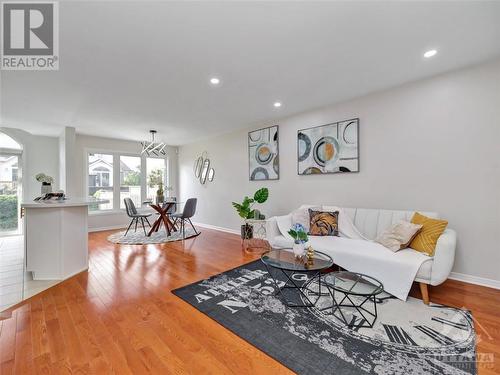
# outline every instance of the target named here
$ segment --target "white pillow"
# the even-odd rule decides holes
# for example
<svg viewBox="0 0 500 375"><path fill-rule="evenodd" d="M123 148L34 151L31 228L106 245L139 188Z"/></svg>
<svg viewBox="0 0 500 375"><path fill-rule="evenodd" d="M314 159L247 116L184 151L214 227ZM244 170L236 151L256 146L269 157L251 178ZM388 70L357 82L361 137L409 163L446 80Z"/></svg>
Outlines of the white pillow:
<svg viewBox="0 0 500 375"><path fill-rule="evenodd" d="M318 206L314 206L304 205L302 206L291 213L292 217L292 225L298 223L302 225L305 229L307 233L309 233L310 225L310 221L309 208L310 208L317 211L322 209Z"/></svg>
<svg viewBox="0 0 500 375"><path fill-rule="evenodd" d="M401 221L385 231L379 236L374 241L381 244L385 247L394 252L396 252L404 248L406 248L413 239L416 236L423 226L419 224L415 224L405 221Z"/></svg>

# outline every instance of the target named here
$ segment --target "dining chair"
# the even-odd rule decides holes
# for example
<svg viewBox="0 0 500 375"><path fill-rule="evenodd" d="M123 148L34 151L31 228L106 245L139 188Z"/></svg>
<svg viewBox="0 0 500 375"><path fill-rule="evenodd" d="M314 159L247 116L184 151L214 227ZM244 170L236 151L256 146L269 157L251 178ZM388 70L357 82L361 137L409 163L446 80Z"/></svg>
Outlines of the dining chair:
<svg viewBox="0 0 500 375"><path fill-rule="evenodd" d="M124 200L127 216L132 219L126 231L125 236L127 235L129 230L135 221L135 233L137 230L137 226L140 219L141 224L146 236L145 224L144 226L144 219L151 228L151 225L148 220L148 217L151 216L151 213L139 213L136 208L133 202L130 198L124 198Z"/></svg>
<svg viewBox="0 0 500 375"><path fill-rule="evenodd" d="M174 220L174 225L176 225L177 221L180 220L182 234L182 238L185 239L185 222L188 221L197 236L199 234L196 230L192 222L191 221L191 217L193 217L196 211L197 202L197 198L189 198L185 203L183 211L180 213L176 213L171 215Z"/></svg>

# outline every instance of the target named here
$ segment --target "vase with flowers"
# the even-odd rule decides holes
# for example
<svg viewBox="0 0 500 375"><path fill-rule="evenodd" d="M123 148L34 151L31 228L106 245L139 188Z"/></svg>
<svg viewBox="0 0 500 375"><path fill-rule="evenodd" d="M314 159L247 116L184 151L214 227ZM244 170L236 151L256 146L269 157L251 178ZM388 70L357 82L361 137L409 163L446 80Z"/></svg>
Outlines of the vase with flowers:
<svg viewBox="0 0 500 375"><path fill-rule="evenodd" d="M42 183L41 188L41 195L43 196L47 194L52 192L52 184L54 181L53 177L47 175L43 173L39 173L34 177L37 181Z"/></svg>
<svg viewBox="0 0 500 375"><path fill-rule="evenodd" d="M293 248L293 252L296 258L301 258L304 254L305 244L308 240L308 235L306 230L303 225L297 223L287 232L294 240Z"/></svg>

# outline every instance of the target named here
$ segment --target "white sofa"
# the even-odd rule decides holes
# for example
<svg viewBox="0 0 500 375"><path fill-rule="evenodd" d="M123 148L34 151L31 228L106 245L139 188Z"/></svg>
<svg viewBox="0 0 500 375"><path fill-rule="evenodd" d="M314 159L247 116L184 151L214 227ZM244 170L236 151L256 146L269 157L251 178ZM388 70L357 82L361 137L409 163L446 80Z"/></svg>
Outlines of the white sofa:
<svg viewBox="0 0 500 375"><path fill-rule="evenodd" d="M381 268L380 259L387 260L388 264L406 256L408 262L418 262L414 268L415 276L410 276L410 287L412 278L419 283L424 303L429 303L428 290L427 285L437 286L447 279L451 271L454 261L456 242L456 232L447 228L438 240L434 256L422 258L421 254L412 249L406 249L393 253L379 244L370 241L350 240L346 238L309 236L309 242L314 249L326 253L331 256L336 264L348 270L359 272L358 265L363 264L363 270L373 270L371 276L379 275L382 280L386 275L376 271ZM351 208L342 208L341 213L348 215L357 229L367 238L372 240L392 225L402 220L410 221L415 211L406 211L375 209ZM283 235L278 226L277 218L273 217L267 220L266 229L267 240L275 248L291 248L293 241ZM370 250L358 252L350 251L351 241L357 241L356 245L370 247ZM438 214L431 212L420 212L429 217L437 218ZM331 211L333 206L322 206L321 209L325 211ZM300 209L319 206L307 205L302 205ZM349 250L349 258L345 260L345 254ZM373 268L366 266L373 262ZM378 256L378 260L373 257L374 253Z"/></svg>

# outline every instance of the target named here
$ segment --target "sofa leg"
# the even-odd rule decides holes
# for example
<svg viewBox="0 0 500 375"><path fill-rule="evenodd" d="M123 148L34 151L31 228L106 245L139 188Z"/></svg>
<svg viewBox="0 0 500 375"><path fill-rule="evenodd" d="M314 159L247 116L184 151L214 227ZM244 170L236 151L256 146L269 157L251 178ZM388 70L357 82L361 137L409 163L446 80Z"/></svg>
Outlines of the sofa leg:
<svg viewBox="0 0 500 375"><path fill-rule="evenodd" d="M428 284L420 282L419 284L423 302L425 303L423 304L429 305L430 300L429 299L428 288Z"/></svg>

